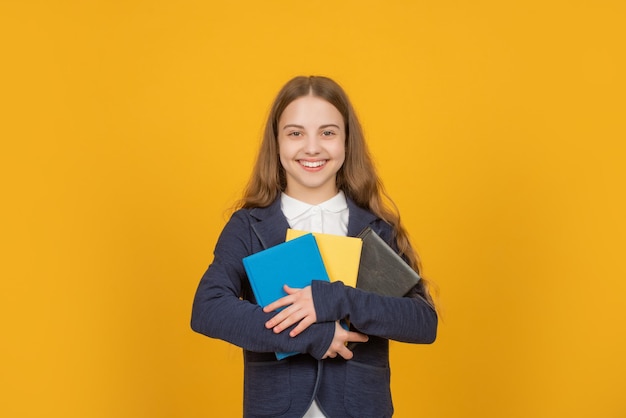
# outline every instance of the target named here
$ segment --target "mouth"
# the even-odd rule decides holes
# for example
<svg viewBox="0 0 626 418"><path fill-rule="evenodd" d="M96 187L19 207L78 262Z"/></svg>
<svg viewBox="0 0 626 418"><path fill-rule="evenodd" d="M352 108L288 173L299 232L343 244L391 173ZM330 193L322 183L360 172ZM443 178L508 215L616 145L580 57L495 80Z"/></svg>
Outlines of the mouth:
<svg viewBox="0 0 626 418"><path fill-rule="evenodd" d="M328 160L320 160L312 161L302 160L298 160L299 164L307 168L318 168L324 166Z"/></svg>

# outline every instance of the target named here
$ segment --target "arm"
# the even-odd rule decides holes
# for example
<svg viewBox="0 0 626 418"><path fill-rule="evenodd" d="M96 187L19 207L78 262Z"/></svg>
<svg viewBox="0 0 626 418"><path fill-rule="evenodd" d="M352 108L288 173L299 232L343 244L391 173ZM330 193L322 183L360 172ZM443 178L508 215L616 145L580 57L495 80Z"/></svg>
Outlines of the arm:
<svg viewBox="0 0 626 418"><path fill-rule="evenodd" d="M436 312L418 293L417 289L413 289L406 297L393 297L383 296L346 286L339 282L330 283L318 281L314 281L312 285L312 292L318 321L326 321L348 317L352 325L360 332L365 334L404 342L417 343L431 343L435 341L438 321Z"/></svg>
<svg viewBox="0 0 626 418"><path fill-rule="evenodd" d="M191 325L193 330L210 337L222 339L248 350L260 352L285 351L296 351L309 354L318 359L324 357L335 333L335 326L333 322L319 323L314 324L295 338L291 338L288 333L276 334L264 326L273 315L262 311L260 306L240 298L243 294L244 285L247 280L244 267L241 260L252 253L252 240L256 239L251 232L249 221L245 213L241 211L234 214L223 230L215 249L213 261L200 281L193 303Z"/></svg>
<svg viewBox="0 0 626 418"><path fill-rule="evenodd" d="M292 328L290 332L294 335L303 330L311 323L342 319L348 317L355 328L366 334L399 341L419 343L430 343L435 341L438 321L436 313L420 294L419 284L404 297L387 297L346 286L341 283L314 282L311 288L306 288L288 296L267 307L266 311L275 309L280 306L293 305L277 314L266 326L280 332L300 321L296 328ZM382 221L371 225L382 238L397 251L390 226Z"/></svg>

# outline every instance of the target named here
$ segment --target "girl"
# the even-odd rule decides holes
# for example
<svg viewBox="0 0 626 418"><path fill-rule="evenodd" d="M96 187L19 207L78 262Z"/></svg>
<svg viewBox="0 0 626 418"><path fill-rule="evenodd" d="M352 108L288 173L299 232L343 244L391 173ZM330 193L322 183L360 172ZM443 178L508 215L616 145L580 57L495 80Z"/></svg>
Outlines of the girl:
<svg viewBox="0 0 626 418"><path fill-rule="evenodd" d="M280 91L271 108L259 154L243 199L222 232L214 252L214 259L201 280L194 299L191 326L197 332L232 343L244 348L244 417L390 417L394 413L390 391L389 340L417 343L431 343L435 340L438 320L424 279L403 298L382 296L346 286L341 282L316 281L302 289L284 288L288 295L263 309L256 304L242 262L243 257L284 242L287 228L351 236L355 236L368 225L418 271L418 259L397 214L384 204L382 184L377 175L365 143L361 127L347 96L340 86L329 78L312 76L292 78ZM274 351L303 353L277 362ZM347 317L356 331L343 330L338 321ZM349 349L349 342L361 343Z"/></svg>

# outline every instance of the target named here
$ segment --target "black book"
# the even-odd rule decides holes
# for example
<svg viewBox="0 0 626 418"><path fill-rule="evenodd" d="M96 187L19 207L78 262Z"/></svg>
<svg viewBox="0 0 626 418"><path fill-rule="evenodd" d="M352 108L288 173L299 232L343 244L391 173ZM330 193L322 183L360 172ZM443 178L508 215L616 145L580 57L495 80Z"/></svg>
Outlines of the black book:
<svg viewBox="0 0 626 418"><path fill-rule="evenodd" d="M363 242L356 287L360 289L376 293L381 295L401 297L407 294L420 280L420 276L381 238L370 227L366 227L358 236Z"/></svg>
<svg viewBox="0 0 626 418"><path fill-rule="evenodd" d="M381 238L369 227L367 227L356 236L363 240L359 268L356 288L386 296L404 297L419 281L421 277ZM350 350L354 350L358 343L351 342L346 345Z"/></svg>

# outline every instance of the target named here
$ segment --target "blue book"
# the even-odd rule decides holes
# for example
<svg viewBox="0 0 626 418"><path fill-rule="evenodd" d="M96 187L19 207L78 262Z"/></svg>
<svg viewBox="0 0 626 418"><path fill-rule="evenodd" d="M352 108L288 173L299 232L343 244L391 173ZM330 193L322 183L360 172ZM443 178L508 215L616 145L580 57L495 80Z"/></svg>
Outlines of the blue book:
<svg viewBox="0 0 626 418"><path fill-rule="evenodd" d="M252 290L259 305L263 307L287 295L282 288L285 284L293 288L302 288L310 285L313 280L319 280L330 281L314 236L310 233L300 237L277 245L244 258L243 262ZM275 353L279 360L298 353L294 352L282 353Z"/></svg>

